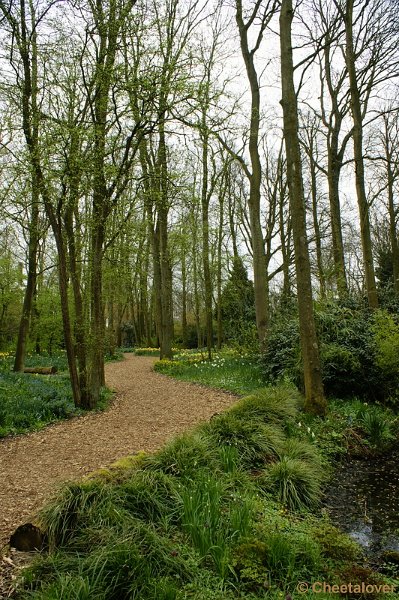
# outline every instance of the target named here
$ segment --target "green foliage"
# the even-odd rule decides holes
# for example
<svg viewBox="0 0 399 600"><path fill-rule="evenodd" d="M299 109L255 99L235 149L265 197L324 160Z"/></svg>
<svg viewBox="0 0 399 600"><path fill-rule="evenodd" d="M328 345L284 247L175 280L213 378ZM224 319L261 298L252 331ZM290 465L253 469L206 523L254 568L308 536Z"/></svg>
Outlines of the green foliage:
<svg viewBox="0 0 399 600"><path fill-rule="evenodd" d="M224 522L221 511L221 503L224 490L221 482L205 473L181 490L181 496L183 508L182 517L183 528L189 535L194 547L199 551L201 558L209 555L212 559L219 574L223 577L226 571L228 560L228 533L223 526Z"/></svg>
<svg viewBox="0 0 399 600"><path fill-rule="evenodd" d="M135 355L140 356L159 356L160 350L159 348L134 348L134 351Z"/></svg>
<svg viewBox="0 0 399 600"><path fill-rule="evenodd" d="M233 265L229 279L222 291L220 303L224 337L225 341L231 344L236 344L242 347L248 347L253 348L256 344L255 309L253 284L248 278L247 272L241 258L237 257L233 259Z"/></svg>
<svg viewBox="0 0 399 600"><path fill-rule="evenodd" d="M390 399L394 401L398 385L399 369L399 327L392 316L385 311L370 311L359 306L347 304L343 305L332 301L316 304L316 323L319 340L324 387L327 395L343 398L357 396L373 401ZM267 350L261 360L264 376L273 382L287 375L298 387L303 388L300 353L298 316L285 309L273 315Z"/></svg>
<svg viewBox="0 0 399 600"><path fill-rule="evenodd" d="M265 487L271 489L276 495L279 501L291 510L301 510L313 508L317 505L321 497L321 485L323 480L323 476L322 472L309 462L287 456L283 456L280 460L269 467L265 479Z"/></svg>
<svg viewBox="0 0 399 600"><path fill-rule="evenodd" d="M65 377L56 375L46 376L7 372L3 370L0 374L0 437L12 434L25 432L42 427L46 424L61 419L68 418L79 413L74 404L69 380Z"/></svg>
<svg viewBox="0 0 399 600"><path fill-rule="evenodd" d="M291 590L300 581L307 580L311 574L315 575L321 568L321 560L319 547L310 537L294 531L290 532L267 531L261 540L257 539L252 539L239 545L234 551L234 564L238 577L247 590L278 588L287 590Z"/></svg>
<svg viewBox="0 0 399 600"><path fill-rule="evenodd" d="M148 459L147 464L148 468L153 469L161 469L163 472L174 476L188 478L194 478L197 471L202 468L211 468L215 463L217 455L216 448L211 446L209 439L200 432L192 434L183 434L167 445L160 451Z"/></svg>
<svg viewBox="0 0 399 600"><path fill-rule="evenodd" d="M320 455L314 446L307 442L296 438L288 438L285 442L282 449L282 455L288 458L307 462L311 464L316 468L320 469L322 465Z"/></svg>
<svg viewBox="0 0 399 600"><path fill-rule="evenodd" d="M392 315L385 311L381 310L376 312L373 316L371 329L376 346L375 360L376 364L381 370L387 378L392 378L399 384L399 325Z"/></svg>
<svg viewBox="0 0 399 600"><path fill-rule="evenodd" d="M292 388L284 387L280 389L267 388L238 402L234 408L176 439L155 455L142 457L134 469L131 460L126 461L126 472L110 477L97 473L94 479L67 485L56 499L40 513L41 524L47 532L51 551L48 557L41 558L25 576L25 587L20 597L45 598L95 598L111 600L138 598L145 600L173 599L230 600L237 598L278 600L283 592L292 593L298 581L337 581L337 571L358 558L356 545L330 525L327 519L320 520L303 510L317 506L326 470L315 445L306 440L307 426L299 424L297 408L298 396ZM368 408L358 403L349 413L360 422ZM319 438L322 419L313 419L312 426ZM285 433L282 428L286 422L291 423Z"/></svg>
<svg viewBox="0 0 399 600"><path fill-rule="evenodd" d="M229 412L213 418L206 429L206 430L214 440L214 444L220 447L227 446L235 447L240 462L244 468L255 467L262 465L278 456L284 440L283 432L278 427L263 424L254 420L249 420L241 419L231 412Z"/></svg>
<svg viewBox="0 0 399 600"><path fill-rule="evenodd" d="M395 439L395 437L392 432L392 427L390 422L385 413L378 409L378 407L374 407L367 410L362 411L360 418L360 424L365 433L372 448L380 450L385 449L390 442Z"/></svg>
<svg viewBox="0 0 399 600"><path fill-rule="evenodd" d="M82 414L82 411L74 406L70 381L68 375L62 372L67 370L67 360L65 352L59 351L55 354L49 355L45 353L40 355L34 354L27 355L24 366L31 367L44 367L53 366L57 368L57 375L40 375L11 372L15 357L8 353L3 353L0 357L0 437L12 434L23 433L38 429L48 424L61 419L66 419L76 415ZM100 410L105 408L111 395L109 390L103 388L98 406Z"/></svg>
<svg viewBox="0 0 399 600"><path fill-rule="evenodd" d="M281 385L259 389L242 399L231 409L230 413L240 419L252 419L274 424L286 424L294 419L297 413L301 400L298 390L293 386L289 386Z"/></svg>
<svg viewBox="0 0 399 600"><path fill-rule="evenodd" d="M315 523L312 534L317 542L319 546L321 553L325 558L335 560L341 562L352 562L361 558L361 554L359 546L348 536L342 533L342 532L327 521L320 521Z"/></svg>
<svg viewBox="0 0 399 600"><path fill-rule="evenodd" d="M181 352L175 356L173 360L163 360L155 363L154 367L156 371L184 381L192 381L240 394L251 392L258 387L263 387L266 383L261 371L261 367L252 359L242 353L230 350L224 350L214 354L211 361L205 360L204 355L199 352L192 354Z"/></svg>

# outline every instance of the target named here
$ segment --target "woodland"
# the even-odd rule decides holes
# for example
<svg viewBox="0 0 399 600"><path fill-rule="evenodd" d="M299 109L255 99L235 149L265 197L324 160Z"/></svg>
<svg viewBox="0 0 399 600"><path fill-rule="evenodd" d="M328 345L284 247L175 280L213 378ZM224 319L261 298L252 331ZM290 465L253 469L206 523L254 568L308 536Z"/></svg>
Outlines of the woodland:
<svg viewBox="0 0 399 600"><path fill-rule="evenodd" d="M0 343L2 351L15 351L14 371L23 371L27 351L52 353L57 348L66 352L75 406L96 407L104 381L104 356L120 346L159 346L161 358L172 359L174 345L206 347L208 358L224 344L235 344L267 356L278 322L281 334L288 314L298 323L301 370L308 411L323 415L326 406L314 302L342 329L339 319L363 319L363 328L385 328L397 342L397 303L399 288L398 205L397 3L391 0L278 2L232 3L172 0L165 2L5 2L1 1L1 236ZM328 360L344 363L359 361L346 343L331 338ZM395 370L380 343L368 358L387 371Z"/></svg>
<svg viewBox="0 0 399 600"><path fill-rule="evenodd" d="M362 548L329 522L327 501L344 492L342 481L325 490L339 461L364 459L347 472L364 473L369 459L378 482L395 463L399 433L399 103L399 2L395 0L0 0L0 438L12 447L13 435L44 427L47 423L111 406L105 379L105 362L124 359L133 378L142 355L157 357L139 367L155 387L161 374L245 396L228 409L153 454L139 453L80 482L68 484L30 527L42 555L12 593L21 598L75 599L214 600L299 597L298 581L328 581L359 586L348 598L376 598L383 587L399 586L397 471L388 475L384 508L377 503L377 493L357 491L350 476L349 499L340 501L346 513L355 505L367 540ZM337 598L335 594L307 588L309 598ZM386 520L391 509L392 520L381 532L368 525ZM334 522L350 533L345 514ZM181 383L174 381L177 401L182 402Z"/></svg>

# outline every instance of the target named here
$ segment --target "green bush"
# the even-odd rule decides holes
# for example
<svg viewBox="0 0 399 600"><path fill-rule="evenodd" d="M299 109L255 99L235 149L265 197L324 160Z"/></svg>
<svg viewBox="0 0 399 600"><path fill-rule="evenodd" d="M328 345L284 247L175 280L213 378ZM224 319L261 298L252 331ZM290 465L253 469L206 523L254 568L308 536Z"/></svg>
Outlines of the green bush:
<svg viewBox="0 0 399 600"><path fill-rule="evenodd" d="M399 383L399 324L387 311L379 310L373 316L371 330L373 334L376 347L375 361L377 366L380 368L387 378L393 378Z"/></svg>
<svg viewBox="0 0 399 600"><path fill-rule="evenodd" d="M384 311L372 311L356 305L343 305L337 302L328 301L315 305L315 316L319 342L324 387L327 395L343 398L357 396L373 401L395 400L395 395L399 382L399 327L392 315ZM271 322L267 352L261 357L262 373L272 382L288 376L299 388L303 389L303 378L300 354L299 327L296 312L289 313L285 310L275 314Z"/></svg>

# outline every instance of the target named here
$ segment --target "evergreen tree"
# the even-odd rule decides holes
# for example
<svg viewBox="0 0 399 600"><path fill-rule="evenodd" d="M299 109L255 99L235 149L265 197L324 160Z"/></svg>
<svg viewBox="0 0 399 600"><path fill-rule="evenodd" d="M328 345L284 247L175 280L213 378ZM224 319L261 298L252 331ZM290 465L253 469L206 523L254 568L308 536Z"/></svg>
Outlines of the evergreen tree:
<svg viewBox="0 0 399 600"><path fill-rule="evenodd" d="M249 280L247 271L241 258L237 256L233 260L233 265L229 279L224 288L221 295L221 314L225 341L243 344L247 343L251 332L254 328L256 323L254 289L253 282Z"/></svg>

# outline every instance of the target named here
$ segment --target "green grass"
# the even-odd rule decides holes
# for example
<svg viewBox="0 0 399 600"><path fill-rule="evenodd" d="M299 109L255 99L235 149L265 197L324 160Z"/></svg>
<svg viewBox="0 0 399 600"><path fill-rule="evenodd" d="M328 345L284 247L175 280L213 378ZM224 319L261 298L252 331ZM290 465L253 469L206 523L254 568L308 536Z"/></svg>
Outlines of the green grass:
<svg viewBox="0 0 399 600"><path fill-rule="evenodd" d="M287 592L296 597L295 587L299 581L340 581L339 570L360 569L356 562L361 559L358 547L324 518L314 516L310 510L317 511L324 465L314 438L304 439L308 433L305 425L299 427L298 396L288 388L266 388L256 395L241 400L228 412L178 437L154 455L143 456L134 467L119 472L111 479L99 474L90 480L66 485L58 497L43 510L39 518L48 536L51 553L42 556L25 574L19 598L55 599L160 600L231 600L236 598L281 600ZM317 598L330 598L329 594L317 594Z"/></svg>
<svg viewBox="0 0 399 600"><path fill-rule="evenodd" d="M191 381L212 387L218 388L242 395L264 386L266 382L262 376L260 367L252 358L242 355L236 352L227 350L215 353L211 361L205 359L205 353L196 351L181 351L175 355L173 361L163 360L156 363L154 367L156 371L163 373L184 381Z"/></svg>

